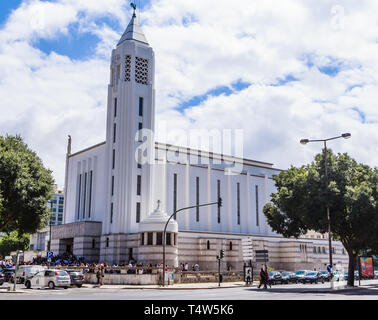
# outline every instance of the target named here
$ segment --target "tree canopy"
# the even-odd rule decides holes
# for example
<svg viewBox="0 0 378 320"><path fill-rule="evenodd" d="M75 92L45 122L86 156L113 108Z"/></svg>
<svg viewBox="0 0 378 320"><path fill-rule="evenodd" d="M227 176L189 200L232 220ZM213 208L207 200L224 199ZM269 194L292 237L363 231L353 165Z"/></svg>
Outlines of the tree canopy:
<svg viewBox="0 0 378 320"><path fill-rule="evenodd" d="M4 137L0 136L0 232L8 232L16 231L21 235L25 233L33 233L47 225L51 214L50 210L46 205L53 195L53 187L54 181L52 177L51 171L45 168L40 158L25 144L20 136L8 136Z"/></svg>
<svg viewBox="0 0 378 320"><path fill-rule="evenodd" d="M278 191L271 195L271 201L264 206L264 213L271 228L286 237L298 237L305 234L310 230L322 233L328 232L328 220L326 210L328 205L330 209L331 230L332 238L341 241L349 256L349 275L354 265L356 255L363 250L377 251L378 243L378 169L358 163L347 154L340 154L334 155L331 150L327 151L328 184L326 184L324 154L318 154L311 164L299 168L293 167L273 177ZM347 283L352 285L353 281L350 276Z"/></svg>

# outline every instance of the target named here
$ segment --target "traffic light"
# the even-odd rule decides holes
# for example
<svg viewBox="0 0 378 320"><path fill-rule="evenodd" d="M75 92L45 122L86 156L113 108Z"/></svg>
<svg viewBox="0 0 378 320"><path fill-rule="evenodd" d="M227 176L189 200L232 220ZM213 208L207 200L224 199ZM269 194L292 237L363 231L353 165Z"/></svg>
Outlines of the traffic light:
<svg viewBox="0 0 378 320"><path fill-rule="evenodd" d="M222 248L220 251L220 258L221 260L224 256L224 251Z"/></svg>
<svg viewBox="0 0 378 320"><path fill-rule="evenodd" d="M218 199L218 207L222 207L222 199L220 196Z"/></svg>

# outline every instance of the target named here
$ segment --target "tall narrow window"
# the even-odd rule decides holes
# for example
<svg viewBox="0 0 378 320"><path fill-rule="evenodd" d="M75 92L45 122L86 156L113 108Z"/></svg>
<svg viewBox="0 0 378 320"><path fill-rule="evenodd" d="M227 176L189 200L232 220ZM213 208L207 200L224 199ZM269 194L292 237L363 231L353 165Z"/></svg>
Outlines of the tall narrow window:
<svg viewBox="0 0 378 320"><path fill-rule="evenodd" d="M156 240L156 245L162 245L163 233L161 232L157 232L156 237L157 235Z"/></svg>
<svg viewBox="0 0 378 320"><path fill-rule="evenodd" d="M173 179L174 177L173 182L173 212L176 212L177 208L177 175L175 172ZM176 214L172 217L176 220Z"/></svg>
<svg viewBox="0 0 378 320"><path fill-rule="evenodd" d="M259 208L258 193L258 185L255 186L255 190L256 206L256 226L259 226Z"/></svg>
<svg viewBox="0 0 378 320"><path fill-rule="evenodd" d="M166 233L166 245L171 245L171 233Z"/></svg>
<svg viewBox="0 0 378 320"><path fill-rule="evenodd" d="M116 141L116 123L114 123L113 128L113 143L117 142Z"/></svg>
<svg viewBox="0 0 378 320"><path fill-rule="evenodd" d="M106 247L109 247L109 238L107 236L106 241Z"/></svg>
<svg viewBox="0 0 378 320"><path fill-rule="evenodd" d="M240 225L240 183L237 183L237 224Z"/></svg>
<svg viewBox="0 0 378 320"><path fill-rule="evenodd" d="M142 150L140 149L138 149L138 159L137 168L141 169L142 167L142 163L141 165L142 161Z"/></svg>
<svg viewBox="0 0 378 320"><path fill-rule="evenodd" d="M144 233L141 233L141 245L144 245Z"/></svg>
<svg viewBox="0 0 378 320"><path fill-rule="evenodd" d="M147 245L153 245L153 234L154 233L151 232L147 233Z"/></svg>
<svg viewBox="0 0 378 320"><path fill-rule="evenodd" d="M196 177L196 206L197 204L196 211L196 221L199 222L199 209L198 204L199 206L199 177Z"/></svg>
<svg viewBox="0 0 378 320"><path fill-rule="evenodd" d="M210 242L211 241L207 240L207 250L210 250Z"/></svg>
<svg viewBox="0 0 378 320"><path fill-rule="evenodd" d="M143 97L139 97L139 116L143 116Z"/></svg>
<svg viewBox="0 0 378 320"><path fill-rule="evenodd" d="M78 180L79 180L78 183L78 206L77 217L79 221L80 218L80 214L81 198L81 184L82 176L80 173Z"/></svg>
<svg viewBox="0 0 378 320"><path fill-rule="evenodd" d="M139 223L140 221L141 205L138 201L136 204L136 223Z"/></svg>
<svg viewBox="0 0 378 320"><path fill-rule="evenodd" d="M110 223L114 222L113 221L113 203L111 203L110 214Z"/></svg>
<svg viewBox="0 0 378 320"><path fill-rule="evenodd" d="M115 167L115 149L113 149L112 160L112 169L116 168Z"/></svg>
<svg viewBox="0 0 378 320"><path fill-rule="evenodd" d="M141 175L138 175L137 178L137 195L141 195Z"/></svg>
<svg viewBox="0 0 378 320"><path fill-rule="evenodd" d="M86 199L87 183L87 172L85 172L84 179L84 189L83 204L83 219L85 219Z"/></svg>
<svg viewBox="0 0 378 320"><path fill-rule="evenodd" d="M118 116L117 115L117 98L115 98L114 101L114 117Z"/></svg>
<svg viewBox="0 0 378 320"><path fill-rule="evenodd" d="M142 131L141 131L143 127L143 124L140 122L139 121L138 128L138 141L141 142L143 141L142 136Z"/></svg>
<svg viewBox="0 0 378 320"><path fill-rule="evenodd" d="M115 195L114 194L114 180L115 182L114 178L115 180L114 176L112 176L111 189L111 196Z"/></svg>
<svg viewBox="0 0 378 320"><path fill-rule="evenodd" d="M88 214L88 218L91 218L91 202L92 196L93 180L93 171L91 170L90 172L89 193Z"/></svg>
<svg viewBox="0 0 378 320"><path fill-rule="evenodd" d="M220 223L221 223L221 208L219 205L217 211L217 222ZM220 189L220 180L217 180L217 198L218 200L221 196Z"/></svg>

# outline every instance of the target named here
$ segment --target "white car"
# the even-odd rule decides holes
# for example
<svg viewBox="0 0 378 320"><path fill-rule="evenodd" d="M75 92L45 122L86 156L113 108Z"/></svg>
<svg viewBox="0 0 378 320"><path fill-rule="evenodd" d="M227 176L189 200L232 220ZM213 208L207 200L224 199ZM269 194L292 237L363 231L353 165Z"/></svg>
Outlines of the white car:
<svg viewBox="0 0 378 320"><path fill-rule="evenodd" d="M47 268L46 266L36 265L19 265L15 274L16 275L17 283L24 283L26 278L28 278L34 275L40 271L46 270Z"/></svg>
<svg viewBox="0 0 378 320"><path fill-rule="evenodd" d="M25 280L25 286L28 290L33 287L37 287L42 288L47 287L53 289L56 287L64 287L66 290L70 285L71 283L69 274L65 271L52 269L53 270L47 270L41 271Z"/></svg>

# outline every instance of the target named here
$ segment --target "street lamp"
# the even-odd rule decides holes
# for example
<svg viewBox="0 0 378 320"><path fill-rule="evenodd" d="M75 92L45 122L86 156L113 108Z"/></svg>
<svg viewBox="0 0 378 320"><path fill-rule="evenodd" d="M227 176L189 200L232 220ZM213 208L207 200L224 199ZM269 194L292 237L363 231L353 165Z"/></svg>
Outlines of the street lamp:
<svg viewBox="0 0 378 320"><path fill-rule="evenodd" d="M162 284L163 288L165 284L165 262L166 258L165 258L166 238L166 230L170 220L174 216L179 212L184 210L201 207L203 206L207 206L217 204L219 208L220 207L222 206L222 198L219 197L217 202L215 202L199 205L191 206L182 208L178 210L177 210L172 214L171 214L166 223L164 228L163 235L163 275Z"/></svg>
<svg viewBox="0 0 378 320"><path fill-rule="evenodd" d="M302 139L301 138L300 143L304 145L308 144L310 142L323 142L324 144L324 154L325 170L326 186L326 190L328 190L328 178L327 157L327 146L326 142L328 141L337 139L342 138L347 139L351 138L351 134L349 133L344 133L339 136L326 139L311 140L307 139ZM333 266L332 255L332 251L331 232L331 228L330 211L328 203L327 204L327 209L328 229L329 249L329 259L331 268Z"/></svg>

